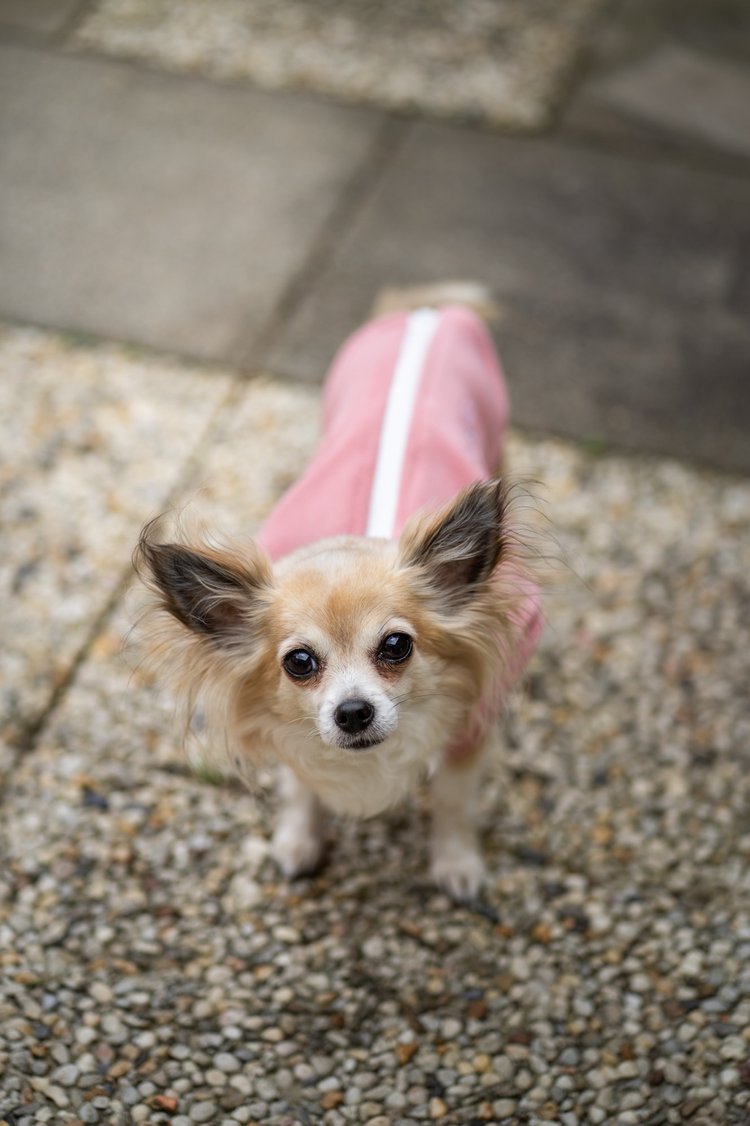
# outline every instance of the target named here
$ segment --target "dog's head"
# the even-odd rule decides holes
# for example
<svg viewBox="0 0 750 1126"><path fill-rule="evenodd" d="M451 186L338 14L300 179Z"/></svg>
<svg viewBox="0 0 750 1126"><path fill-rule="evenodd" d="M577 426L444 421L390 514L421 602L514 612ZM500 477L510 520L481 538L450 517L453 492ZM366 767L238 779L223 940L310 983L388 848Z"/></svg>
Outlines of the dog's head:
<svg viewBox="0 0 750 1126"><path fill-rule="evenodd" d="M273 750L332 805L355 813L374 812L393 801L445 746L498 671L508 607L495 577L506 548L505 493L499 482L474 484L440 512L411 520L397 543L351 536L322 541L295 552L274 565L255 543L243 551L177 541L161 543L154 525L143 531L136 564L154 592L159 649L192 700L200 696L214 727L220 722L239 756Z"/></svg>

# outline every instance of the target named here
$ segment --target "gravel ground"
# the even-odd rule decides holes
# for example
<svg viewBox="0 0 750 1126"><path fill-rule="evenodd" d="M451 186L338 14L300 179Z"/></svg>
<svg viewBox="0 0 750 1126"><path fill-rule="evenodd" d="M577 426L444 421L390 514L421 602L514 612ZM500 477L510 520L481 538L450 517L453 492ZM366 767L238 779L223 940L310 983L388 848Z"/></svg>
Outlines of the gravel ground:
<svg viewBox="0 0 750 1126"><path fill-rule="evenodd" d="M424 801L363 824L336 822L330 865L316 879L281 881L266 853L274 799L187 769L167 701L121 652L132 610L120 600L62 691L43 660L41 681L58 700L30 747L7 758L0 875L0 1121L59 1123L394 1123L693 1123L709 1126L750 1121L750 709L750 482L698 472L671 462L598 454L559 442L516 433L509 454L516 472L539 481L530 517L548 577L547 631L506 721L506 749L483 795L483 824L491 877L482 908L455 907L427 883ZM162 457L175 444L166 496L181 478L234 528L249 531L304 460L314 440L316 393L263 380L225 390L219 417L175 438L173 421L164 421ZM10 333L0 363L22 347L55 352L61 397L80 404L106 386L126 401L135 369L142 411L152 411L155 448L173 373L112 350L78 349L47 336ZM93 574L125 575L130 547L119 522L104 522ZM104 510L112 503L105 452L100 448L76 466ZM63 589L74 563L62 561L39 596ZM104 355L110 382L87 383L81 372ZM28 606L28 634L47 629L43 607ZM123 485L143 454L135 444L120 464ZM155 498L146 488L128 516L135 525ZM46 393L44 380L28 382L29 400ZM180 371L199 388L214 375ZM104 587L93 576L88 586L98 607Z"/></svg>
<svg viewBox="0 0 750 1126"><path fill-rule="evenodd" d="M210 0L101 0L78 30L73 43L88 49L147 60L169 68L233 78L247 78L267 89L308 89L391 108L484 119L522 129L537 128L549 120L594 14L603 5L600 0L464 0L460 4L447 0L335 0Z"/></svg>
<svg viewBox="0 0 750 1126"><path fill-rule="evenodd" d="M45 709L51 685L62 686L93 627L115 594L145 512L163 507L209 417L230 391L230 377L217 372L211 376L173 362L144 357L115 346L90 350L51 334L0 327L0 514L5 535L0 568L0 633L4 638L0 662L0 734L6 742L23 742Z"/></svg>

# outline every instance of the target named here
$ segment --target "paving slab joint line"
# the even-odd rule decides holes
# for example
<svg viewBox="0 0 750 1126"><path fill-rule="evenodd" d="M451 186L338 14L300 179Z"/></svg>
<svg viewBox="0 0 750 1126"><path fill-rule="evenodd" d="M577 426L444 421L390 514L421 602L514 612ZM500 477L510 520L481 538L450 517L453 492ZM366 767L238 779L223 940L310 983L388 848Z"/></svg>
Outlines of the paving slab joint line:
<svg viewBox="0 0 750 1126"><path fill-rule="evenodd" d="M68 689L74 681L78 671L96 639L102 631L124 595L131 581L132 568L123 571L107 601L93 621L89 630L64 675L56 685L46 703L37 715L26 723L15 739L10 743L11 750L18 758L32 753L35 749L49 719L62 701ZM2 800L2 791L0 787L0 804Z"/></svg>
<svg viewBox="0 0 750 1126"><path fill-rule="evenodd" d="M581 90L594 71L595 55L595 43L604 26L613 19L622 0L607 0L591 18L586 34L582 37L558 77L545 118L537 130L526 133L530 138L542 136L553 136L559 133L564 123L565 114L571 102Z"/></svg>
<svg viewBox="0 0 750 1126"><path fill-rule="evenodd" d="M7 43L62 53L67 51L67 42L73 38L79 27L98 5L99 0L81 0L56 30L42 30L5 21L0 14L0 41Z"/></svg>
<svg viewBox="0 0 750 1126"><path fill-rule="evenodd" d="M126 336L67 327L48 321L36 319L32 316L17 315L0 310L0 329L8 328L31 329L58 337L79 349L94 350L110 345L118 346L131 356L146 360L157 359L188 366L206 376L221 378L227 376L243 379L245 383L261 374L269 374L264 368L249 372L238 371L234 363L196 354L190 350L147 343ZM298 379L300 386L309 387L309 381ZM289 376L289 382L297 378Z"/></svg>
<svg viewBox="0 0 750 1126"><path fill-rule="evenodd" d="M62 47L76 34L80 27L99 5L99 0L81 0L56 34L51 37L51 42Z"/></svg>
<svg viewBox="0 0 750 1126"><path fill-rule="evenodd" d="M235 361L242 370L251 374L266 366L266 358L288 320L294 315L305 298L331 262L337 245L341 243L367 201L376 191L383 177L414 126L416 119L408 115L385 114L371 144L340 193L339 200L313 240L300 266L284 290L264 327L251 338L240 339L234 349Z"/></svg>
<svg viewBox="0 0 750 1126"><path fill-rule="evenodd" d="M49 721L75 680L79 670L89 655L92 647L115 613L133 581L133 568L129 559L109 597L97 615L63 677L53 690L46 704L35 717L28 722L18 736L12 748L17 757L24 757L34 752ZM226 413L230 412L247 389L248 381L234 376L227 393L215 409L193 451L185 460L183 470L169 491L162 507L163 512L169 511L190 488L198 473L203 457ZM2 801L4 787L0 784L0 806ZM144 522L156 514L145 514Z"/></svg>
<svg viewBox="0 0 750 1126"><path fill-rule="evenodd" d="M624 126L639 127L643 131L637 136L614 131L605 133L595 127L574 121L568 123L564 113L556 130L549 135L561 142L576 145L597 151L619 155L628 160L659 164L674 164L722 175L750 176L750 159L738 153L732 153L682 134L644 123L637 115L616 111Z"/></svg>

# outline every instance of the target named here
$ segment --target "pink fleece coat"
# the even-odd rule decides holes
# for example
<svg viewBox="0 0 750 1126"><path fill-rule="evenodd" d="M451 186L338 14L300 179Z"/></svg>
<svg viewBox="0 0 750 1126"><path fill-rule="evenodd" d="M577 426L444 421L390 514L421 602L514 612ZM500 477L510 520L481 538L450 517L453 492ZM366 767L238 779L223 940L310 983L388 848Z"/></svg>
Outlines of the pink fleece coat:
<svg viewBox="0 0 750 1126"><path fill-rule="evenodd" d="M465 307L450 307L387 315L364 325L345 342L332 365L324 388L322 440L302 477L283 497L261 529L259 539L274 560L317 539L346 534L396 538L412 513L444 505L466 486L497 474L509 412L508 394L492 341L482 321ZM531 584L521 584L518 612L518 649L512 666L517 676L536 645L541 625L537 591ZM483 703L463 737L449 752L454 755L471 749L501 705L501 700Z"/></svg>

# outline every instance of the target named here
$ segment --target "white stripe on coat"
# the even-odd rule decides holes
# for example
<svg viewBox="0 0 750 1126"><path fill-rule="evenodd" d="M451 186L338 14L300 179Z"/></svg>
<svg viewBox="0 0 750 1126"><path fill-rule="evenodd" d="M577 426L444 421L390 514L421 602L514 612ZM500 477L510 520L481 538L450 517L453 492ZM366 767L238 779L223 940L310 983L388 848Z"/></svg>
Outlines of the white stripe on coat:
<svg viewBox="0 0 750 1126"><path fill-rule="evenodd" d="M428 351L440 318L440 313L436 309L422 308L410 314L392 378L381 431L365 534L370 537L392 538L394 534L406 449L420 383Z"/></svg>

